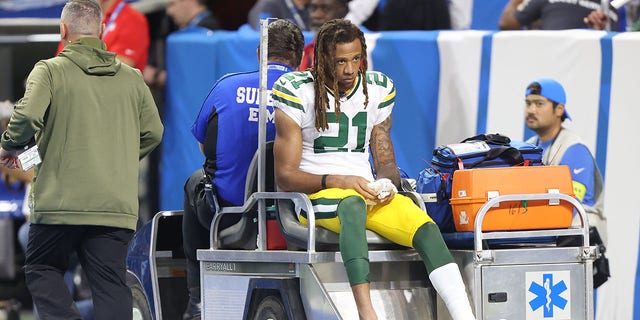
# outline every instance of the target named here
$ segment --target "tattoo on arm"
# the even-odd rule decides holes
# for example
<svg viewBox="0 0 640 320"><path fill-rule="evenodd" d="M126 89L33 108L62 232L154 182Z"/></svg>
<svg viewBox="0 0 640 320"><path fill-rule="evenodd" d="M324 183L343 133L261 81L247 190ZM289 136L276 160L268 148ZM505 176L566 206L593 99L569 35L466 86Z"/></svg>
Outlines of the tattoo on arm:
<svg viewBox="0 0 640 320"><path fill-rule="evenodd" d="M396 163L393 145L390 134L392 119L391 115L380 124L373 127L370 140L370 146L376 171L379 178L383 177L391 179L396 185L399 185L400 178Z"/></svg>

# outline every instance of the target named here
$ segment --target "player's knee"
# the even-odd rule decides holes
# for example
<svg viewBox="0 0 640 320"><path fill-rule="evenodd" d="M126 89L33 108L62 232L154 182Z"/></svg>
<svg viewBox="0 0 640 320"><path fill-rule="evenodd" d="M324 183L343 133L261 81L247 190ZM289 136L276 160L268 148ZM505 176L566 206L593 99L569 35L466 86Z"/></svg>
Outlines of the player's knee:
<svg viewBox="0 0 640 320"><path fill-rule="evenodd" d="M365 225L367 213L365 201L361 197L355 196L350 196L340 201L337 211L338 212L338 216L342 225Z"/></svg>
<svg viewBox="0 0 640 320"><path fill-rule="evenodd" d="M453 258L446 245L436 224L432 222L429 222L424 224L418 229L414 235L412 243L414 248L417 250L424 262L428 272L430 272L446 264L454 262Z"/></svg>

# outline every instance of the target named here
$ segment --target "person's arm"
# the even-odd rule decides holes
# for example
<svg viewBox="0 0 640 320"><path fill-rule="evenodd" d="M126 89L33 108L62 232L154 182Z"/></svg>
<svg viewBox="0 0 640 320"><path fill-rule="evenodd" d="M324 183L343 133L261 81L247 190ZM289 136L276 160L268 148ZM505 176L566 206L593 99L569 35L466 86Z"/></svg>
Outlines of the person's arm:
<svg viewBox="0 0 640 320"><path fill-rule="evenodd" d="M302 132L300 127L291 118L278 108L275 108L275 118L276 136L274 142L274 152L275 178L278 185L284 191L292 191L308 193L313 193L322 189L321 182L322 176L308 173L299 169L302 155ZM326 183L329 184L328 178Z"/></svg>
<svg viewBox="0 0 640 320"><path fill-rule="evenodd" d="M576 198L586 205L592 206L594 203L594 198L595 170L597 170L592 155L586 146L582 144L577 144L568 148L565 152L559 164L569 166L571 173L573 187Z"/></svg>
<svg viewBox="0 0 640 320"><path fill-rule="evenodd" d="M499 21L499 30L518 30L522 28L522 24L517 20L515 14L517 7L521 4L523 0L510 0L504 8Z"/></svg>
<svg viewBox="0 0 640 320"><path fill-rule="evenodd" d="M51 76L46 62L40 61L34 67L27 79L25 94L16 104L8 125L1 138L1 144L3 149L7 151L12 151L22 149L33 141L35 134L44 127L44 118L51 102Z"/></svg>
<svg viewBox="0 0 640 320"><path fill-rule="evenodd" d="M451 28L455 30L466 30L471 28L472 12L471 8L474 2L467 0L450 0L449 3L450 20L451 24Z"/></svg>
<svg viewBox="0 0 640 320"><path fill-rule="evenodd" d="M349 20L354 24L359 26L367 20L372 14L377 7L379 0L351 0L348 5L349 10L347 14L344 19Z"/></svg>
<svg viewBox="0 0 640 320"><path fill-rule="evenodd" d="M39 61L34 67L27 79L25 94L16 104L6 129L2 134L0 140L0 164L10 169L17 169L21 170L17 157L34 139L36 132L44 126L44 118L51 101L51 76L48 67L45 62Z"/></svg>
<svg viewBox="0 0 640 320"><path fill-rule="evenodd" d="M400 185L400 175L396 163L393 145L390 134L392 120L392 116L390 115L382 122L374 126L371 133L370 142L370 148L372 155L375 170L378 178L389 178L398 188Z"/></svg>
<svg viewBox="0 0 640 320"><path fill-rule="evenodd" d="M203 155L209 160L215 161L215 153L218 135L218 115L216 105L224 105L225 103L222 97L225 97L224 92L229 92L235 89L225 86L226 81L221 81L224 77L216 82L203 103L197 116L191 128L191 132L195 139L197 140L199 148ZM209 149L212 151L208 154L205 151ZM206 142L208 145L204 146Z"/></svg>
<svg viewBox="0 0 640 320"><path fill-rule="evenodd" d="M263 0L258 0L249 11L247 19L247 23L255 30L259 30L259 20L273 17L273 9L271 3Z"/></svg>
<svg viewBox="0 0 640 320"><path fill-rule="evenodd" d="M321 190L322 175L313 174L305 172L299 169L302 156L302 132L300 126L283 111L277 108L275 108L275 115L276 137L274 143L275 178L278 185L283 191L290 191L308 193L313 193ZM368 199L377 201L373 190L367 186L368 181L362 177L342 175L328 175L326 179L326 188L332 188L353 189Z"/></svg>
<svg viewBox="0 0 640 320"><path fill-rule="evenodd" d="M135 68L139 67L142 73L147 60L150 41L147 18L143 14L138 14L129 19L121 21L118 19L117 27L112 31L113 35L107 35L104 39L107 46L107 51L116 53L118 60L123 63Z"/></svg>

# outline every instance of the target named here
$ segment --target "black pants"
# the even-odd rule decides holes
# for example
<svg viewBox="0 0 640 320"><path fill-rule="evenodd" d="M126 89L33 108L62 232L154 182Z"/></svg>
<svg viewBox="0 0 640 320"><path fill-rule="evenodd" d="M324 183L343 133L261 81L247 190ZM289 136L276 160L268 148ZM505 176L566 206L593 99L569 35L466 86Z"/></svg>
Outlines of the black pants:
<svg viewBox="0 0 640 320"><path fill-rule="evenodd" d="M99 226L31 224L24 271L27 285L41 320L58 319L82 319L64 282L63 276L68 268L69 257L72 252L77 252L80 263L89 281L92 295L96 320L132 319L132 299L131 292L126 283L126 258L128 245L134 231L128 229Z"/></svg>
<svg viewBox="0 0 640 320"><path fill-rule="evenodd" d="M186 182L184 186L184 211L182 228L183 234L183 245L187 263L187 285L189 290L191 303L200 303L200 268L196 253L197 249L204 249L209 248L210 231L209 230L214 214L206 200L204 189L204 171L201 168L192 174ZM237 222L240 217L221 220L220 229L223 229ZM220 206L230 206L231 204L223 199L217 197Z"/></svg>

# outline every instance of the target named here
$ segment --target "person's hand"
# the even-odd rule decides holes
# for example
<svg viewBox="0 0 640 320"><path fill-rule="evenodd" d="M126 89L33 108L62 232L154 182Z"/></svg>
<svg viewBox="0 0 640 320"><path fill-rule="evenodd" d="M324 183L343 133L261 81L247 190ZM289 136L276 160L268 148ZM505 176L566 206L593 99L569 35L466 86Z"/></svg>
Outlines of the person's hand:
<svg viewBox="0 0 640 320"><path fill-rule="evenodd" d="M386 178L382 178L375 181L368 183L368 186L373 189L375 194L377 195L375 200L373 201L377 204L386 204L392 201L394 197L397 192L397 188L390 179Z"/></svg>
<svg viewBox="0 0 640 320"><path fill-rule="evenodd" d="M1 164L6 167L12 169L19 168L19 161L18 161L16 152L12 151L8 151L2 148L0 148L0 164Z"/></svg>
<svg viewBox="0 0 640 320"><path fill-rule="evenodd" d="M593 10L588 16L583 19L584 23L590 28L597 30L604 30L607 25L609 21L608 17L605 15L603 11L599 10Z"/></svg>
<svg viewBox="0 0 640 320"><path fill-rule="evenodd" d="M336 183L331 187L336 187L344 189L353 189L365 198L365 200L372 201L377 203L380 201L377 197L378 193L369 186L369 181L359 176L352 176L348 175L344 176L331 175L330 179Z"/></svg>
<svg viewBox="0 0 640 320"><path fill-rule="evenodd" d="M378 204L385 205L391 202L397 193L397 191L393 190L392 189L385 197L381 198L378 198L374 201Z"/></svg>

